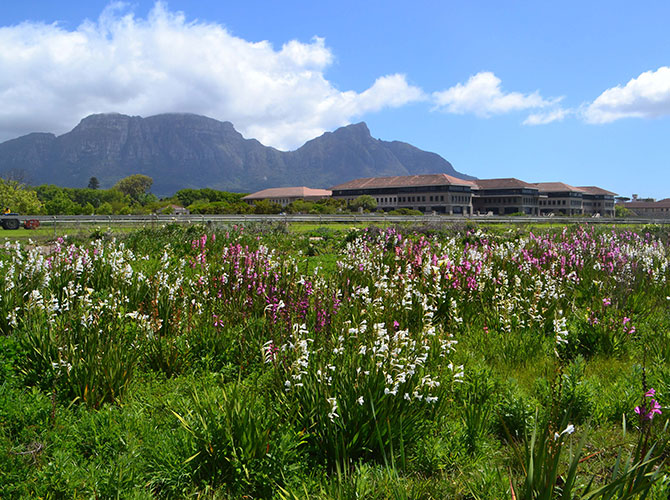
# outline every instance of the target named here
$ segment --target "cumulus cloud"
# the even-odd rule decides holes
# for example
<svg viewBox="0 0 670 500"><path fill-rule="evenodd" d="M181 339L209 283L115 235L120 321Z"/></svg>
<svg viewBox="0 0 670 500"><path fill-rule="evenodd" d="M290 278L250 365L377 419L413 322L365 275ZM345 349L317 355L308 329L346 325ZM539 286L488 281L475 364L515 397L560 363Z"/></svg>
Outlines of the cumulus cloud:
<svg viewBox="0 0 670 500"><path fill-rule="evenodd" d="M32 131L66 132L87 114L112 111L143 116L168 112L190 112L230 121L245 135L282 149L292 148L325 131L348 123L354 118L389 107L398 107L424 98L421 90L409 84L405 76L398 74L381 76L364 92L338 90L324 75L334 56L323 39L316 37L307 43L293 40L276 49L267 41L251 42L235 36L220 24L201 21L188 21L182 12L170 12L164 3L158 1L146 18L138 18L122 4L116 3L105 9L97 21L86 21L72 31L58 25L29 22L0 28L0 141Z"/></svg>
<svg viewBox="0 0 670 500"><path fill-rule="evenodd" d="M655 71L648 71L643 73L636 78L631 79L625 86L617 86L606 90L584 109L583 116L587 122L598 124L611 122L622 118L635 117L651 118L670 115L670 67L661 67Z"/></svg>
<svg viewBox="0 0 670 500"><path fill-rule="evenodd" d="M481 117L488 117L492 115L538 108L544 108L555 105L560 99L545 100L537 91L530 94L524 94L517 92L503 92L501 85L501 81L493 72L479 72L469 78L465 84L460 83L446 90L433 93L433 99L437 109L451 113L460 114L466 114L471 113Z"/></svg>

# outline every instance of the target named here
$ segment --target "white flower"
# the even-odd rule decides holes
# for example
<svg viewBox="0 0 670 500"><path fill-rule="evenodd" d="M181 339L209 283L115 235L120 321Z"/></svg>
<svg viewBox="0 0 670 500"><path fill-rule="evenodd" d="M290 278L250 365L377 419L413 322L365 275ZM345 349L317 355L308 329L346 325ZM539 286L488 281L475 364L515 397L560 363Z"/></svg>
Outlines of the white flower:
<svg viewBox="0 0 670 500"><path fill-rule="evenodd" d="M554 441L558 440L561 437L566 434L569 435L573 433L575 429L574 425L573 424L569 424L560 434L556 432L554 435Z"/></svg>
<svg viewBox="0 0 670 500"><path fill-rule="evenodd" d="M363 396L362 396L357 399L357 403L360 405L363 405L364 404L364 400Z"/></svg>
<svg viewBox="0 0 670 500"><path fill-rule="evenodd" d="M339 416L336 411L337 411L338 407L336 398L327 398L328 403L332 404L331 405L331 412L328 413L328 417L332 422L336 417L340 417Z"/></svg>

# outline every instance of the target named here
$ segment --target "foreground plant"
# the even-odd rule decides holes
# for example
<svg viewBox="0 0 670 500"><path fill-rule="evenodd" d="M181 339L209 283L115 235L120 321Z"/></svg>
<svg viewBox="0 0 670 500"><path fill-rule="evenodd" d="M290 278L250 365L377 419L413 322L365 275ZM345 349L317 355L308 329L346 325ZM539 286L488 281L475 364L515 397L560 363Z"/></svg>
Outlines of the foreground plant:
<svg viewBox="0 0 670 500"><path fill-rule="evenodd" d="M577 482L579 465L598 453L583 457L582 450L589 432L585 431L576 447L570 449L570 458L567 470L561 471L561 457L569 437L575 430L574 425L566 424L567 412L562 422L565 426L561 432L553 431L550 418L542 427L536 423L529 439L526 443L523 454L519 453L518 446L514 445L517 456L520 460L524 478L523 483L516 486L510 481L511 498L515 500L570 500L574 499L589 500L600 498L609 500L640 499L646 498L654 486L662 477L663 464L666 453L668 420L661 432L662 436L654 444L649 444L651 433L651 422L654 416L662 413L659 404L652 398L655 392L652 388L645 394L645 398L650 399L634 409L640 419L640 434L635 448L627 454L622 446L618 454L610 475L602 485L594 485L593 477L586 486L582 486ZM624 419L624 437L626 432L626 424Z"/></svg>

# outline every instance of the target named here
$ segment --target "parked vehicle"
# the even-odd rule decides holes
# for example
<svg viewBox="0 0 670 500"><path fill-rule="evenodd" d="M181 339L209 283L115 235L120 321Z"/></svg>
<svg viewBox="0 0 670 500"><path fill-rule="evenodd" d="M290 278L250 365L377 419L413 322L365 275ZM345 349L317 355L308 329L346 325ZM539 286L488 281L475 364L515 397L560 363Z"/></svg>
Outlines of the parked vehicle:
<svg viewBox="0 0 670 500"><path fill-rule="evenodd" d="M0 217L0 224L4 230L14 230L18 229L22 226L27 229L36 229L40 224L39 220L35 219L30 219L22 220L19 214L12 212L9 208L5 208L2 215Z"/></svg>

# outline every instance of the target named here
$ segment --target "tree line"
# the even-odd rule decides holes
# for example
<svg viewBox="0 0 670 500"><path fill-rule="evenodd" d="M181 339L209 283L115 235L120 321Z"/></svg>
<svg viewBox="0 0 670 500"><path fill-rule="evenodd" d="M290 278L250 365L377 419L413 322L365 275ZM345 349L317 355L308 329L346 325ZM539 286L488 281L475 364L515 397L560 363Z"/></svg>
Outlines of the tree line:
<svg viewBox="0 0 670 500"><path fill-rule="evenodd" d="M16 213L36 215L127 215L172 214L176 207L184 207L194 214L274 214L283 213L330 214L342 212L373 211L377 209L376 201L366 194L350 202L329 198L315 201L297 200L284 207L268 200L260 200L251 205L243 201L244 193L234 193L207 188L199 189L183 189L176 192L173 196L160 199L149 191L153 183L153 178L140 174L135 174L120 180L111 189L100 189L98 179L92 176L86 188L73 188L50 185L29 186L17 180L0 178L0 204Z"/></svg>

